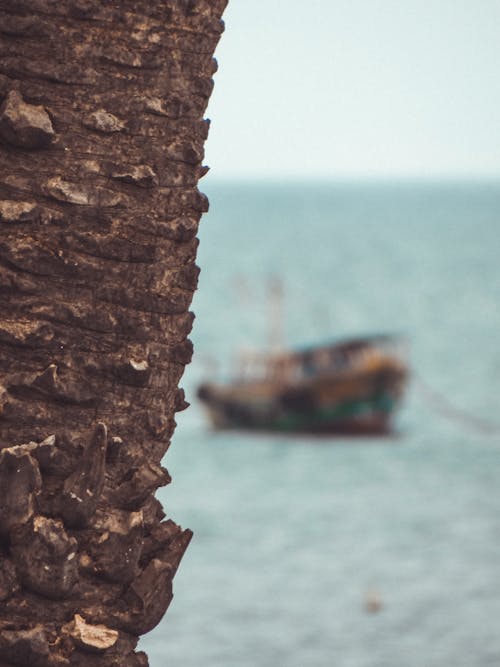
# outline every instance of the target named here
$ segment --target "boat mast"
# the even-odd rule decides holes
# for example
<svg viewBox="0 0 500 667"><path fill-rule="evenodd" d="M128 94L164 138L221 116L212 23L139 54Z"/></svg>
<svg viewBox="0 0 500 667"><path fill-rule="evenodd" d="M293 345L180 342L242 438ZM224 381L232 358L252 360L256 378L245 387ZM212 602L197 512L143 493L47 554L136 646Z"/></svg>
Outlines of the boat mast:
<svg viewBox="0 0 500 667"><path fill-rule="evenodd" d="M284 286L282 277L274 275L268 278L268 306L269 310L268 317L268 342L270 350L275 351L281 351L285 349L284 316Z"/></svg>

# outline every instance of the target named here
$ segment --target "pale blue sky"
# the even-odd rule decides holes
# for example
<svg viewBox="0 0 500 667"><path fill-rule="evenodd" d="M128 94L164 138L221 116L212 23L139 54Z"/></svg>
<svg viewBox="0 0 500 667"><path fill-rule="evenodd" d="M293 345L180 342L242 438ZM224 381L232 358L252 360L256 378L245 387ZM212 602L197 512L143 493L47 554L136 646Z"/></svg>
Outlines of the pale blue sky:
<svg viewBox="0 0 500 667"><path fill-rule="evenodd" d="M216 53L219 63L215 89L207 115L213 120L205 159L212 168L213 178L255 178L416 177L500 177L500 0L230 0L225 16L226 30Z"/></svg>

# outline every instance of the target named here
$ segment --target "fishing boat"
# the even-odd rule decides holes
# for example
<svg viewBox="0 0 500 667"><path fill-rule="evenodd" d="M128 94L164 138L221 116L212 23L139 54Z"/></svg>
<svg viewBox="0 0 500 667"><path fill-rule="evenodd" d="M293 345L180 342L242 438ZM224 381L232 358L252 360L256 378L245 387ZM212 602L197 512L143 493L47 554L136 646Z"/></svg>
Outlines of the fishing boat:
<svg viewBox="0 0 500 667"><path fill-rule="evenodd" d="M231 381L224 383L206 382L199 387L197 394L207 410L213 426L218 429L227 428L295 432L360 434L385 434L391 430L391 421L404 393L408 372L404 351L404 341L397 336L377 335L344 340L297 350L268 353L247 353L241 357L238 370Z"/></svg>

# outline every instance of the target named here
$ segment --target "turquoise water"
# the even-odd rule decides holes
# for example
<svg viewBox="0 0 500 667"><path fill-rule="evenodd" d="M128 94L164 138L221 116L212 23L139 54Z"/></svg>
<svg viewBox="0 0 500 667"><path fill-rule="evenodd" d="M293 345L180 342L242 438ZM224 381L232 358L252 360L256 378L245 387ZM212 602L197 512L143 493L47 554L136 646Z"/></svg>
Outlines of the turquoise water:
<svg viewBox="0 0 500 667"><path fill-rule="evenodd" d="M153 667L445 667L484 667L500 665L500 432L488 432L481 420L500 423L500 186L495 184L207 185L212 211L202 221L199 263L202 268L199 291L195 299L195 360L182 381L193 407L178 416L178 428L165 462L175 481L159 493L169 516L196 533L174 581L174 600L163 622L142 642ZM286 337L289 344L303 344L350 334L396 331L407 335L414 377L392 438L352 440L210 432L193 391L199 381L216 372L224 374L232 355L240 348L266 345L268 333L267 279L280 274L285 284ZM368 614L364 604L371 595L382 601L380 613Z"/></svg>

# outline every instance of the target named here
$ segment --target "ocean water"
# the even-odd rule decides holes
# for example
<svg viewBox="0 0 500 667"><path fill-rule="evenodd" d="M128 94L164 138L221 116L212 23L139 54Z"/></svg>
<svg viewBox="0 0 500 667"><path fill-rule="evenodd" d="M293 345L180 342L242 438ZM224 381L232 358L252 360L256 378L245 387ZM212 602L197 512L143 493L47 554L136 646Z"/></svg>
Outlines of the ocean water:
<svg viewBox="0 0 500 667"><path fill-rule="evenodd" d="M316 184L206 184L212 211L203 219L200 235L200 287L195 299L194 361L182 380L192 406L178 417L178 428L165 461L174 483L158 492L169 516L196 533L174 580L174 601L160 625L141 642L153 667L483 667L500 665L500 189L499 183ZM397 332L407 335L413 376L392 437L358 440L211 432L194 392L200 380L226 373L235 354L242 348L260 348L268 343L269 315L268 283L271 276L280 276L285 288L284 327L288 345L298 345L353 334ZM365 601L372 596L381 601L379 613L367 613Z"/></svg>

